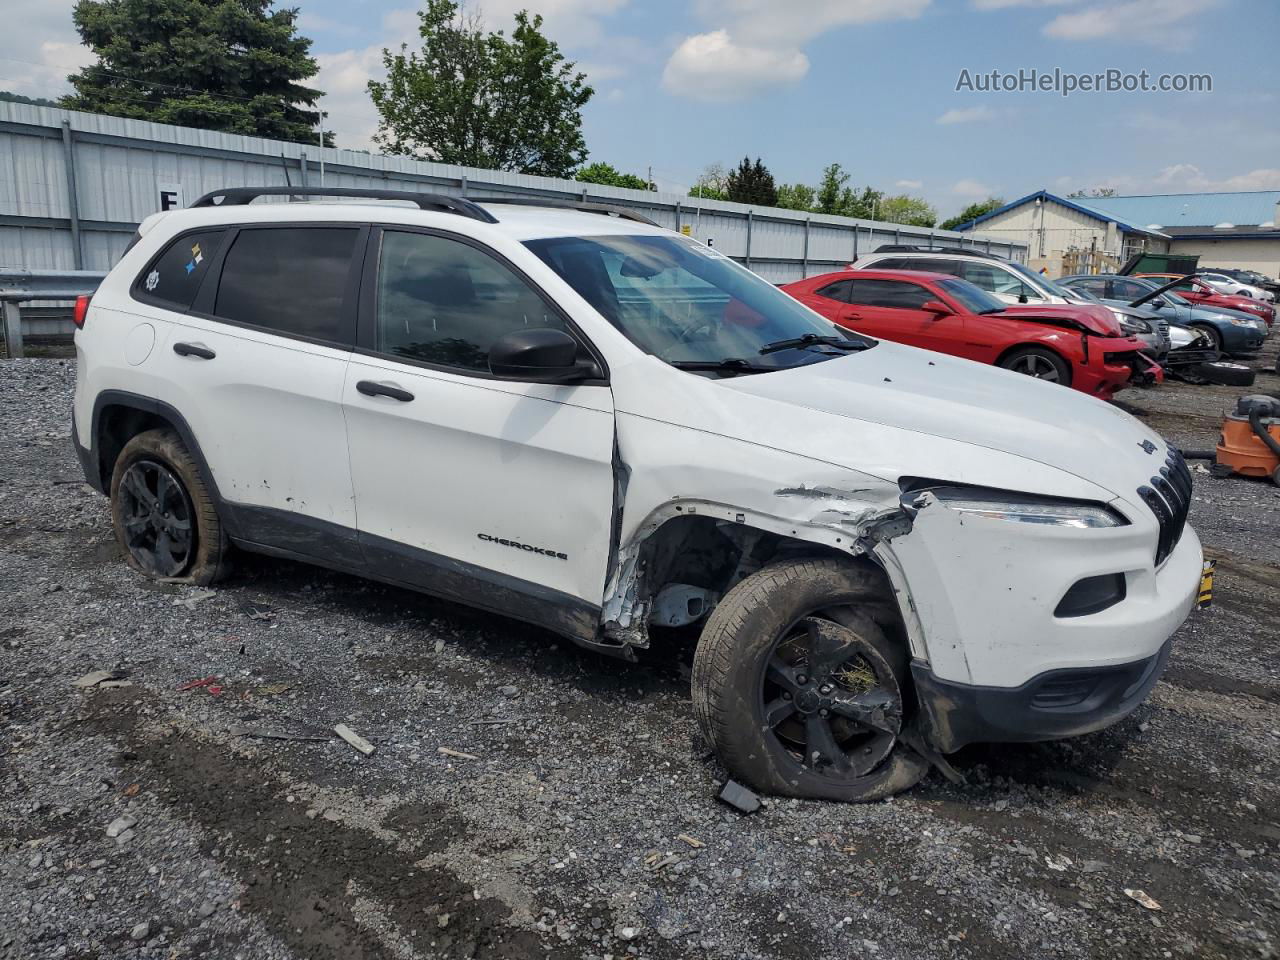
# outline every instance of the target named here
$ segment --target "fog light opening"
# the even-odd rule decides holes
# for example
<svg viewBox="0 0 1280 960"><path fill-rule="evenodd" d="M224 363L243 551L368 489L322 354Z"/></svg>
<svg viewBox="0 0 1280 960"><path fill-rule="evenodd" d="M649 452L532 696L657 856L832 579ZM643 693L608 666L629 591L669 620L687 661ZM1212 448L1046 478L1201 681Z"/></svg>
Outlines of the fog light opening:
<svg viewBox="0 0 1280 960"><path fill-rule="evenodd" d="M1087 577L1074 584L1062 598L1054 612L1054 616L1060 618L1079 617L1098 613L1124 600L1126 596L1126 581L1123 573Z"/></svg>

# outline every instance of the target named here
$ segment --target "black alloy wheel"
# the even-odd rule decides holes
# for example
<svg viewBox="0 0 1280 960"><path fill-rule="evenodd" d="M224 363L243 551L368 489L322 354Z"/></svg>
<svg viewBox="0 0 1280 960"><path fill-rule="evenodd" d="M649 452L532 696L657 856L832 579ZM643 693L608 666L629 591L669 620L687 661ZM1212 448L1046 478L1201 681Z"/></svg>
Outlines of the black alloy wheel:
<svg viewBox="0 0 1280 960"><path fill-rule="evenodd" d="M181 576L193 560L195 540L191 499L178 477L165 465L150 459L140 459L131 464L120 481L119 490L122 526L126 548L142 570L152 576L166 578Z"/></svg>
<svg viewBox="0 0 1280 960"><path fill-rule="evenodd" d="M795 760L815 773L859 777L867 775L890 755L901 731L903 715L902 692L892 667L879 650L851 629L833 621L812 616L799 619L781 635L765 665L761 688L763 715L770 731Z"/></svg>

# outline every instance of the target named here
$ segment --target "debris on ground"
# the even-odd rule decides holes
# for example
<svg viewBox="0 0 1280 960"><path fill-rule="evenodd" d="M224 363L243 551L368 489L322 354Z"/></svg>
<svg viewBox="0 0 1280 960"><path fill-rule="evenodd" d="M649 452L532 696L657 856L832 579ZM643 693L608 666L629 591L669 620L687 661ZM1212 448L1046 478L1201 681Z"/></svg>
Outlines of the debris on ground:
<svg viewBox="0 0 1280 960"><path fill-rule="evenodd" d="M227 728L227 735L234 737L247 737L251 738L296 741L321 742L331 740L331 736L324 734L295 733L276 729L251 727L240 725L232 725Z"/></svg>
<svg viewBox="0 0 1280 960"><path fill-rule="evenodd" d="M1144 891L1140 889L1133 889L1125 888L1123 893L1127 896L1149 910L1158 911L1164 910L1161 905Z"/></svg>
<svg viewBox="0 0 1280 960"><path fill-rule="evenodd" d="M196 680L190 681L181 685L177 688L177 692L186 692L197 689L204 688L213 696L217 696L221 694L223 689L216 676L208 676Z"/></svg>
<svg viewBox="0 0 1280 960"><path fill-rule="evenodd" d="M682 833L677 835L677 839L686 843L690 846L696 849L705 847L705 844L701 841L687 834Z"/></svg>
<svg viewBox="0 0 1280 960"><path fill-rule="evenodd" d="M127 676L126 672L118 670L95 670L73 681L73 686L85 689L95 687L107 682L119 682Z"/></svg>
<svg viewBox="0 0 1280 960"><path fill-rule="evenodd" d="M345 741L357 750L366 755L371 755L376 749L374 745L356 733L344 724L338 724L333 728L335 733Z"/></svg>
<svg viewBox="0 0 1280 960"><path fill-rule="evenodd" d="M760 808L761 802L759 796L749 789L731 779L724 782L717 798L745 814L752 814Z"/></svg>
<svg viewBox="0 0 1280 960"><path fill-rule="evenodd" d="M480 760L478 756L452 749L447 747L442 746L437 748L437 752L442 755L453 758L469 760Z"/></svg>

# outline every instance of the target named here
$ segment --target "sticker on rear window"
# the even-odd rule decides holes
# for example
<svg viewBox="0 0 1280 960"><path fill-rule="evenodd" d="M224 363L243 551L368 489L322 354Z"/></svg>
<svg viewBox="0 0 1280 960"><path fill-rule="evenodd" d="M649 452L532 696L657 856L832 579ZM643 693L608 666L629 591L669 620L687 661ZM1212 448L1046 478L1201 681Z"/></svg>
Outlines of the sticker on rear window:
<svg viewBox="0 0 1280 960"><path fill-rule="evenodd" d="M145 289L149 292L153 292L158 285L160 277L158 270L153 269L147 276L145 282Z"/></svg>

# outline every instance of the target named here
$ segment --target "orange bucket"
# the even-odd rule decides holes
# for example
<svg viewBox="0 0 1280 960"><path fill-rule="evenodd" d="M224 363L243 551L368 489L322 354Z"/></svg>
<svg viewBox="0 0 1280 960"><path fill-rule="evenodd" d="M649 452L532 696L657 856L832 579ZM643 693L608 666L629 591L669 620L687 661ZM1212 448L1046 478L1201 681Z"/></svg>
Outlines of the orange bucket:
<svg viewBox="0 0 1280 960"><path fill-rule="evenodd" d="M1280 460L1255 432L1247 416L1231 415L1227 417L1223 424L1220 440L1216 448L1216 463L1244 476L1266 478L1273 478L1280 469ZM1280 422L1272 422L1267 425L1267 433L1280 443Z"/></svg>

